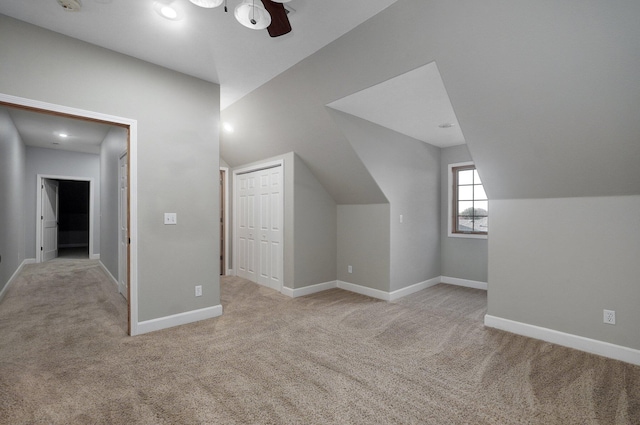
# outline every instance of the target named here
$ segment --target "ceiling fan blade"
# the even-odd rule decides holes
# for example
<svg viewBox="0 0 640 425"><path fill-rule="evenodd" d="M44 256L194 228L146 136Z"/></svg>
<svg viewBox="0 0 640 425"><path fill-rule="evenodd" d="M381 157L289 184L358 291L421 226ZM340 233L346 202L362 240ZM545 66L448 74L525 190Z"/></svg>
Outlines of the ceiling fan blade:
<svg viewBox="0 0 640 425"><path fill-rule="evenodd" d="M287 13L282 3L277 3L270 0L261 0L264 6L271 16L271 24L267 27L270 37L276 37L284 35L288 33L292 30L290 23L287 16Z"/></svg>

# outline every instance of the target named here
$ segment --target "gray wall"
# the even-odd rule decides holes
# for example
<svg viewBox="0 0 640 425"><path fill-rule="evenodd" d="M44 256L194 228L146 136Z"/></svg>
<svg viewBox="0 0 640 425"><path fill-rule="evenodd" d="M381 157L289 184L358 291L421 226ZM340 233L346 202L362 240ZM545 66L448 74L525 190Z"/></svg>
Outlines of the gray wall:
<svg viewBox="0 0 640 425"><path fill-rule="evenodd" d="M4 289L9 280L25 259L25 239L24 234L25 230L24 197L25 190L24 177L26 162L26 149L14 124L6 109L0 107L0 254L1 258L0 265L0 294Z"/></svg>
<svg viewBox="0 0 640 425"><path fill-rule="evenodd" d="M449 164L472 161L470 154L466 145L459 145L441 149L441 159L440 163L441 183L440 201L441 205L441 240L440 244L441 256L441 272L442 276L481 282L487 282L488 276L488 239L478 239L454 237L448 237L449 198L448 198Z"/></svg>
<svg viewBox="0 0 640 425"><path fill-rule="evenodd" d="M436 147L340 111L330 111L330 115L335 119L356 152L390 203L390 292L440 276L440 149ZM353 246L357 249L363 249L363 246ZM404 218L400 224L400 214ZM370 231L378 231L375 227Z"/></svg>
<svg viewBox="0 0 640 425"><path fill-rule="evenodd" d="M211 259L219 256L219 230L217 221L210 218L218 216L219 110L219 86L5 17L0 15L0 60L3 77L0 81L0 92L8 94L137 120L138 128L138 189L138 312L140 322L220 304L219 289L219 264ZM163 212L177 212L178 226L163 226ZM203 285L203 297L194 297L194 285ZM69 84L69 76L73 76L73 84Z"/></svg>
<svg viewBox="0 0 640 425"><path fill-rule="evenodd" d="M126 129L118 127L113 127L102 142L100 153L100 218L100 260L114 278L119 279L119 227L119 158L122 153L127 150L127 143L128 133Z"/></svg>
<svg viewBox="0 0 640 425"><path fill-rule="evenodd" d="M294 274L293 289L315 284L334 281L336 277L337 210L335 202L309 169L301 158L294 155L294 204L293 208L294 216Z"/></svg>
<svg viewBox="0 0 640 425"><path fill-rule="evenodd" d="M640 196L623 197L564 198L540 200L500 200L491 202L490 222L488 314L495 316L637 349L640 349L640 311L638 307L640 299L640 223L637 216L640 209ZM616 326L603 324L603 309L616 310Z"/></svg>
<svg viewBox="0 0 640 425"><path fill-rule="evenodd" d="M366 205L337 205L337 227L338 231L337 242L337 280L355 284L390 293L390 204L368 204ZM352 265L352 273L348 273L348 265Z"/></svg>
<svg viewBox="0 0 640 425"><path fill-rule="evenodd" d="M39 247L36 247L36 218L40 213L36 211L37 205L37 174L71 177L93 178L94 203L93 208L93 230L93 246L89 247L89 254L100 254L100 155L26 146L26 161L24 202L25 206L25 252L26 258L38 259Z"/></svg>

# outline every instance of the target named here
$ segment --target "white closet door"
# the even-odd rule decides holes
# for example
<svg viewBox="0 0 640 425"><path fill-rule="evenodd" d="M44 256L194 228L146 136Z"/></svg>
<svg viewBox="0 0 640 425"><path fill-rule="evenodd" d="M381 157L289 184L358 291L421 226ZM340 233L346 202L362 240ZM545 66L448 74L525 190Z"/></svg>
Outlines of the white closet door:
<svg viewBox="0 0 640 425"><path fill-rule="evenodd" d="M242 174L238 176L236 209L238 209L236 229L237 250L238 256L236 260L237 264L237 275L244 278L256 282L255 263L255 241L256 235L255 230L255 225L256 177L253 173L249 174Z"/></svg>
<svg viewBox="0 0 640 425"><path fill-rule="evenodd" d="M280 291L281 285L282 255L282 213L283 208L282 185L282 167L277 167L260 171L259 182L259 231L260 237L258 253L259 263L258 283Z"/></svg>
<svg viewBox="0 0 640 425"><path fill-rule="evenodd" d="M238 175L236 205L238 209L236 229L238 276L245 278L276 290L280 290L282 286L283 260L283 210L284 206L283 187L283 175L282 166L274 167Z"/></svg>

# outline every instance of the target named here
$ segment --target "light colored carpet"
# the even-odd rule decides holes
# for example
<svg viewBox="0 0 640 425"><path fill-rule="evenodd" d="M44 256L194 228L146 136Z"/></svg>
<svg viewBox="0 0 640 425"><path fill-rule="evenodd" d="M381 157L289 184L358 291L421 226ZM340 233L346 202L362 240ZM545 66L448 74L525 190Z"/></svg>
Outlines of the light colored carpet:
<svg viewBox="0 0 640 425"><path fill-rule="evenodd" d="M126 337L126 304L97 263L90 260L61 260L26 267L0 304L0 424L570 424L640 424L640 368L623 363L482 327L487 295L483 291L440 284L391 304L336 289L295 300L238 278L222 278L223 317L136 337Z"/></svg>

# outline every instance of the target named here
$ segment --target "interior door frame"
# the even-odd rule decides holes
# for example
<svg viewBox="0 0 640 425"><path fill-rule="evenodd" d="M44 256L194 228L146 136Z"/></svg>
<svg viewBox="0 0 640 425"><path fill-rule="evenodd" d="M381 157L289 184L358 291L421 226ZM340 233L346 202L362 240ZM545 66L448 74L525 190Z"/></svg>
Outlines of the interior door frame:
<svg viewBox="0 0 640 425"><path fill-rule="evenodd" d="M233 170L233 212L234 222L233 243L234 263L238 256L238 247L237 234L235 226L239 223L238 216L239 212L237 206L236 197L239 192L237 188L238 182L238 175L250 173L258 171L277 167L281 167L282 173L282 212L279 225L282 230L282 241L280 245L280 253L282 260L280 267L279 274L281 277L278 291L282 293L284 286L284 266L285 258L284 254L285 234L284 224L285 192L286 183L285 178L285 160L279 159L255 164ZM234 273L237 277L237 268Z"/></svg>
<svg viewBox="0 0 640 425"><path fill-rule="evenodd" d="M124 271L126 288L126 299L129 299L130 295L129 280L129 271L130 254L126 240L129 236L130 219L128 207L130 200L129 198L128 185L129 172L128 167L128 151L125 150L118 155L118 278L118 289L120 293L123 293L121 284L122 278L122 274ZM123 241L122 228L123 221L122 218L122 206L121 183L122 179L121 172L121 164L122 160L126 155L126 176L127 180L126 207L127 208L126 215L126 233L124 242L127 246L127 252L123 254L122 249L121 251ZM124 266L121 262L124 256Z"/></svg>
<svg viewBox="0 0 640 425"><path fill-rule="evenodd" d="M138 212L138 150L138 127L137 120L86 110L56 104L0 93L0 105L28 110L47 114L73 118L121 127L128 130L127 148L129 164L129 216L130 220L129 235L130 240L129 249L129 277L128 320L128 333L133 336L139 334L138 325L138 226L137 222Z"/></svg>
<svg viewBox="0 0 640 425"><path fill-rule="evenodd" d="M219 167L220 171L223 171L225 176L223 184L224 196L224 207L224 251L223 255L224 261L224 266L223 271L225 275L232 275L234 271L230 268L229 253L230 253L229 246L229 205L229 167Z"/></svg>
<svg viewBox="0 0 640 425"><path fill-rule="evenodd" d="M41 248L43 239L41 218L42 206L42 195L44 180L73 181L82 181L89 182L89 259L99 259L99 254L93 254L94 228L94 193L95 187L94 182L94 178L90 177L72 176L65 176L45 174L37 174L36 205L36 242L35 253L36 263L42 262L42 253Z"/></svg>

